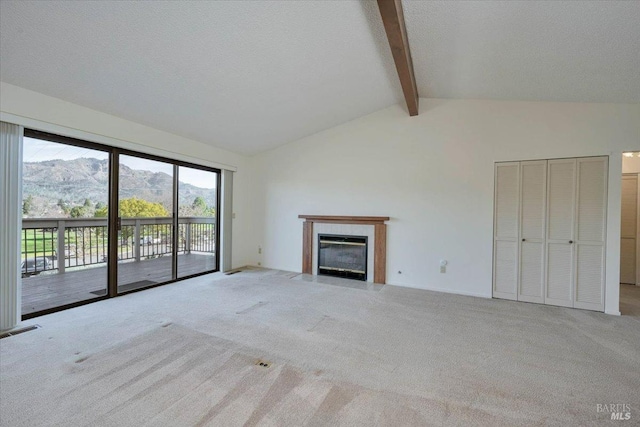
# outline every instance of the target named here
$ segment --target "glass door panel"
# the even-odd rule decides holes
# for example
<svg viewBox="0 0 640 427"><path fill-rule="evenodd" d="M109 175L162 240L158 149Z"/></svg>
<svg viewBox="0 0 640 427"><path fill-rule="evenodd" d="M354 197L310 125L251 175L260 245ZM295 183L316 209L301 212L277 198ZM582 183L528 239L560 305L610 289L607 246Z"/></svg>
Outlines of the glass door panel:
<svg viewBox="0 0 640 427"><path fill-rule="evenodd" d="M172 164L129 155L119 155L119 181L118 195L119 205L118 258L118 273L117 277L118 293L129 291L170 281L175 279L173 243L174 168Z"/></svg>
<svg viewBox="0 0 640 427"><path fill-rule="evenodd" d="M100 150L48 140L29 131L25 131L23 161L23 191L21 243L22 297L22 314L26 315L101 297L107 294L108 273L106 263L108 246L109 152Z"/></svg>
<svg viewBox="0 0 640 427"><path fill-rule="evenodd" d="M178 263L178 277L182 277L217 270L217 248L218 234L217 230L218 192L219 173L182 166L178 166Z"/></svg>

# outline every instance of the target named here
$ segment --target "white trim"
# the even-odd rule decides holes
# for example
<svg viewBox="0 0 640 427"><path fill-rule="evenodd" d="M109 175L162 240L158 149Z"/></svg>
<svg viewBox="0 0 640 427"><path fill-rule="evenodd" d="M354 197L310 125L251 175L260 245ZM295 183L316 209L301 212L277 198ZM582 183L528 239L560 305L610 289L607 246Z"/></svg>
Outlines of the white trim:
<svg viewBox="0 0 640 427"><path fill-rule="evenodd" d="M102 144L114 147L136 151L147 154L160 156L218 169L237 171L237 167L222 163L208 161L200 158L193 157L176 152L152 147L146 145L86 131L68 127L27 117L0 111L0 121L16 124L27 128L56 134Z"/></svg>
<svg viewBox="0 0 640 427"><path fill-rule="evenodd" d="M414 289L444 293L456 295L460 295L488 299L493 299L491 298L506 300L510 299L498 298L490 294L486 294L471 292L456 290L452 290L447 288L429 287L422 287L414 286L410 284L394 284L388 283L384 286L394 286L398 287Z"/></svg>
<svg viewBox="0 0 640 427"><path fill-rule="evenodd" d="M221 215L220 222L220 251L219 268L221 272L227 272L232 270L232 236L233 202L232 196L233 194L233 172L226 170L222 170L221 182L221 195L220 200L222 205L220 211Z"/></svg>
<svg viewBox="0 0 640 427"><path fill-rule="evenodd" d="M621 312L619 311L609 311L605 310L604 314L610 315L621 316Z"/></svg>
<svg viewBox="0 0 640 427"><path fill-rule="evenodd" d="M636 286L640 286L640 173L637 173L637 209L636 214L637 218L636 235L637 233L636 240Z"/></svg>
<svg viewBox="0 0 640 427"><path fill-rule="evenodd" d="M635 285L640 287L640 173L622 173L622 181L623 183L626 177L636 177L637 204L636 215L636 233L637 235L635 239L636 245L636 274ZM624 194L621 194L621 203L623 202ZM622 258L622 251L619 257ZM622 274L620 271L620 279L621 279ZM621 234L621 240L624 238ZM620 284L623 281L619 280Z"/></svg>

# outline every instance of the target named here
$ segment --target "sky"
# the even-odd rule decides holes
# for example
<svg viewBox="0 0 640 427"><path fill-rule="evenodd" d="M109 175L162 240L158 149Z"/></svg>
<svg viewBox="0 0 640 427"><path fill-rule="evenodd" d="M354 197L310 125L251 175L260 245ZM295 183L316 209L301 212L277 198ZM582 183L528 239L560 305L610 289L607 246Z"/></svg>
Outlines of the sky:
<svg viewBox="0 0 640 427"><path fill-rule="evenodd" d="M71 160L81 158L95 158L100 160L104 160L108 159L108 153L101 151L88 148L79 147L32 138L24 137L23 162L37 162L56 159L67 160ZM179 169L179 181L193 185L202 188L212 189L216 187L217 182L213 173L201 170L181 166ZM172 175L173 170L173 166L169 164L142 158L121 155L120 158L121 163L135 170L145 170L153 172L162 172Z"/></svg>

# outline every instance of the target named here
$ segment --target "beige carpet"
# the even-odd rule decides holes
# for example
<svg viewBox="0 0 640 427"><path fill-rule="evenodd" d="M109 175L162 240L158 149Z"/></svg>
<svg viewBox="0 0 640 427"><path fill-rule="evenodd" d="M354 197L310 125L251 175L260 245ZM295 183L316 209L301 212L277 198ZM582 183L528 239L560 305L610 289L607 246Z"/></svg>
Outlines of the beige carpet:
<svg viewBox="0 0 640 427"><path fill-rule="evenodd" d="M291 279L294 274L272 271L249 271L230 276L210 275L35 319L43 328L0 341L0 423L4 426L181 426L292 425L336 426L387 425L600 425L611 422L609 413L598 413L597 404L630 404L634 424L640 417L637 395L640 388L640 318L615 317L593 312L459 296L388 286L374 291Z"/></svg>

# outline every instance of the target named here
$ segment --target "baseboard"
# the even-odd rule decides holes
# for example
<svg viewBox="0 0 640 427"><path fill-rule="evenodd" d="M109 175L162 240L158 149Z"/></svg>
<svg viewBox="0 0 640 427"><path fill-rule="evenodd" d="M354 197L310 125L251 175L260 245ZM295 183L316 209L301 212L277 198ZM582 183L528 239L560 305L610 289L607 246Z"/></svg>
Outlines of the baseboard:
<svg viewBox="0 0 640 427"><path fill-rule="evenodd" d="M444 293L482 298L491 299L493 295L487 294L477 293L465 291L455 290L443 288L431 287L420 287L407 284L400 284L388 283L386 284L399 287L403 287L413 289L417 289Z"/></svg>
<svg viewBox="0 0 640 427"><path fill-rule="evenodd" d="M243 266L231 268L231 269L224 271L221 270L220 272L224 274L235 273L240 272L247 269L256 268L262 268L260 267L256 267L249 265L243 265Z"/></svg>
<svg viewBox="0 0 640 427"><path fill-rule="evenodd" d="M605 314L617 316L621 316L621 312L619 311L609 311L605 310Z"/></svg>

